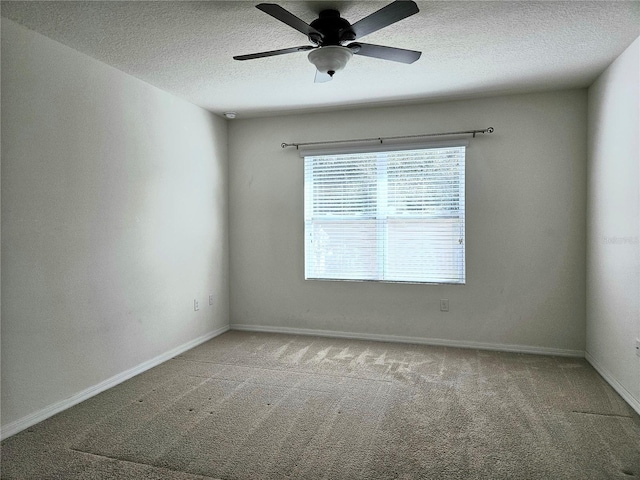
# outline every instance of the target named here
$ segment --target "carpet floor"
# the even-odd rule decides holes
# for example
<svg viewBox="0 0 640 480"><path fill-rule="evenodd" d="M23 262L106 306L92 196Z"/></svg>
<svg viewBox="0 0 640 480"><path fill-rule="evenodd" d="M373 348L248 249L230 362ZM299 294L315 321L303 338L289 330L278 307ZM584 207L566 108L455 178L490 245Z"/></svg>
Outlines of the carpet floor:
<svg viewBox="0 0 640 480"><path fill-rule="evenodd" d="M230 331L1 442L1 477L7 479L435 479L640 479L640 418L584 359L579 359L427 346L288 335Z"/></svg>

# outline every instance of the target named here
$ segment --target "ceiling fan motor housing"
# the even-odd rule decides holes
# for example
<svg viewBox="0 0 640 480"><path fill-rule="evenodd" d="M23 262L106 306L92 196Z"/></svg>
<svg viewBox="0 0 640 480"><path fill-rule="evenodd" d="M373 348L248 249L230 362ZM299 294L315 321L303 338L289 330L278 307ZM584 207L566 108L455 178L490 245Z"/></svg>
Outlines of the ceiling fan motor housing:
<svg viewBox="0 0 640 480"><path fill-rule="evenodd" d="M342 43L355 40L356 35L352 28L350 23L345 19L341 17L339 11L335 10L325 10L320 12L319 17L309 25L323 35L319 36L316 32L311 32L308 37L311 42L322 47L327 46L340 46Z"/></svg>

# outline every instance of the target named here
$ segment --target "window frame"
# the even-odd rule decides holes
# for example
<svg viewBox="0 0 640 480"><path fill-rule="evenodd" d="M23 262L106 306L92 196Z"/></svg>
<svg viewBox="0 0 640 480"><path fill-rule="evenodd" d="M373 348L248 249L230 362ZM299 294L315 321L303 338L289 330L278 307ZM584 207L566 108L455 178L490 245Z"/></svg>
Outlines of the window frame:
<svg viewBox="0 0 640 480"><path fill-rule="evenodd" d="M465 285L467 280L466 261L466 162L467 148L469 144L468 139L459 138L437 141L414 143L393 143L387 142L374 145L347 145L300 148L299 153L304 160L304 256L305 280L361 282L418 284L423 285ZM461 271L456 279L450 279L445 276L438 280L400 280L385 278L380 274L380 270L386 270L390 255L385 251L381 256L376 248L376 278L333 278L311 275L309 265L310 260L309 241L307 229L309 220L307 216L309 194L307 180L307 157L330 156L344 156L352 154L373 153L389 154L409 150L424 150L450 148L463 147L462 156L463 164L460 169L458 187L461 192L457 205L461 211L460 215L449 217L457 220L455 228L460 228L460 249L451 248L451 252L461 255ZM379 234L380 223L384 221L387 238L389 221L392 216L380 214L380 193L376 191L376 215L370 219L376 221L376 243L386 242L388 251L388 239ZM376 187L382 183L386 186L389 178L387 172L382 172L377 168L377 174ZM382 155L378 155L375 160L379 165ZM425 215L418 215L417 219L426 219ZM406 215L403 220L410 220ZM363 218L355 216L354 220ZM384 163L386 169L387 162Z"/></svg>

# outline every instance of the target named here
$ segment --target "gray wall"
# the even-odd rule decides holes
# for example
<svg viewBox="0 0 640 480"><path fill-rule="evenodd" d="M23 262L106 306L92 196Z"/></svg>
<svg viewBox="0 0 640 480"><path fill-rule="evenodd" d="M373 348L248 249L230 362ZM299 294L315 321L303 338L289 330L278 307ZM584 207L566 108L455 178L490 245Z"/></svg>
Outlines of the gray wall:
<svg viewBox="0 0 640 480"><path fill-rule="evenodd" d="M572 90L549 93L507 96L475 100L238 120L229 124L230 166L231 324L236 327L288 330L302 329L435 340L460 345L531 347L531 351L582 354L585 340L585 274L586 130L587 90ZM467 155L467 285L447 286L311 281L304 281L303 202L303 164L295 149L282 149L279 143L400 135L480 128L495 126L496 133L471 140ZM439 312L440 298L450 299L450 313Z"/></svg>
<svg viewBox="0 0 640 480"><path fill-rule="evenodd" d="M2 426L26 417L228 324L227 149L226 121L49 39L2 18L2 367ZM201 311L193 312L193 298L200 298ZM208 307L208 293L215 294L215 306Z"/></svg>
<svg viewBox="0 0 640 480"><path fill-rule="evenodd" d="M640 338L640 75L640 37L605 71L589 89L588 156L588 245L587 268L587 357L633 406L640 412L640 357L634 354L634 340Z"/></svg>

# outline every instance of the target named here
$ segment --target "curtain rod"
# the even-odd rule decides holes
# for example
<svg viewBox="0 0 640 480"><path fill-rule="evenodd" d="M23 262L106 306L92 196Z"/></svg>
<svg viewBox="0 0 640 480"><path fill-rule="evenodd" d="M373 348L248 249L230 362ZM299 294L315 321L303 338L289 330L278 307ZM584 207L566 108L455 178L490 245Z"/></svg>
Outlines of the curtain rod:
<svg viewBox="0 0 640 480"><path fill-rule="evenodd" d="M343 140L318 142L294 143L282 143L281 148L292 147L296 147L297 150L301 146L333 144L347 143L356 142L377 141L382 144L384 140L404 139L429 137L438 136L458 135L469 134L473 135L473 139L479 133L485 134L486 133L494 133L494 127L487 127L489 128L464 131L450 132L423 134L402 136L382 137Z"/></svg>

